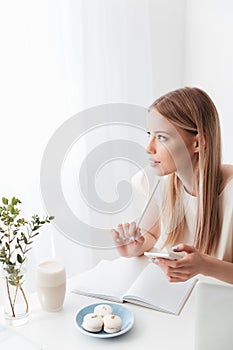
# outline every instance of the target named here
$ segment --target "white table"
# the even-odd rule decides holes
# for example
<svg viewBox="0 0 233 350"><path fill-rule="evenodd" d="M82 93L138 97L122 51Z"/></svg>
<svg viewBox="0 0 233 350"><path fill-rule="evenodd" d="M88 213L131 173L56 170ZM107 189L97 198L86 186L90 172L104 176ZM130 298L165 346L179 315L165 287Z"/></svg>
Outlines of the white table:
<svg viewBox="0 0 233 350"><path fill-rule="evenodd" d="M32 294L29 299L30 305L30 313L29 322L25 325L13 328L14 331L30 340L38 345L38 349L49 350L59 350L96 349L107 350L111 349L127 350L143 348L145 346L160 350L177 349L181 350L185 349L194 350L195 312L195 287L191 294L179 316L175 316L128 303L123 304L131 310L135 318L135 323L133 328L127 333L118 337L105 339L97 339L81 333L75 326L74 320L77 310L91 303L102 302L102 300L78 295L70 292L73 282L72 278L68 283L67 291L64 306L62 311L54 313L49 313L42 310L39 304L36 293ZM3 321L1 311L0 321Z"/></svg>

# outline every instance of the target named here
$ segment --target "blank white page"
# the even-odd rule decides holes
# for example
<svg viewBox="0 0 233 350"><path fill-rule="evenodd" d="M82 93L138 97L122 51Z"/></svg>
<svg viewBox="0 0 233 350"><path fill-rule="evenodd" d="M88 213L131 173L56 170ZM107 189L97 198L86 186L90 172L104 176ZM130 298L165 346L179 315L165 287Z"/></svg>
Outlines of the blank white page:
<svg viewBox="0 0 233 350"><path fill-rule="evenodd" d="M122 257L112 260L103 260L98 263L94 268L83 273L77 276L74 285L73 292L76 292L80 294L85 294L103 296L107 296L112 297L112 299L122 300L124 293L128 290L131 285L148 263L148 259L144 257L136 258L127 258Z"/></svg>
<svg viewBox="0 0 233 350"><path fill-rule="evenodd" d="M150 263L138 277L133 284L129 289L125 298L130 300L132 296L136 296L140 297L140 300L145 302L151 307L156 309L165 311L176 314L178 315L197 280L192 279L185 282L169 282L166 277L163 271L159 267L152 263Z"/></svg>

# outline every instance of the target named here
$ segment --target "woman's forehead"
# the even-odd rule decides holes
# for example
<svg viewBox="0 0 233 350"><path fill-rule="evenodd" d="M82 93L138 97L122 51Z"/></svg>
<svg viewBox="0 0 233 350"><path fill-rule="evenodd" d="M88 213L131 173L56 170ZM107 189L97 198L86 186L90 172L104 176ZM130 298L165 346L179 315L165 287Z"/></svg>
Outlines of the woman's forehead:
<svg viewBox="0 0 233 350"><path fill-rule="evenodd" d="M173 133L177 131L174 125L159 113L157 111L153 110L152 110L148 113L147 118L147 126L148 130L155 132L160 131L164 131L168 133Z"/></svg>

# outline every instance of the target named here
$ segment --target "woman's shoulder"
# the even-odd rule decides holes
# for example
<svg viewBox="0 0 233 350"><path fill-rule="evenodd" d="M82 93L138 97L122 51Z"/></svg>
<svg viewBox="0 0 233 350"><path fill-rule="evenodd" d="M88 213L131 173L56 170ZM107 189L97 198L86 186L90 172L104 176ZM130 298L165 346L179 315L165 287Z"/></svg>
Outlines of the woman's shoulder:
<svg viewBox="0 0 233 350"><path fill-rule="evenodd" d="M225 189L229 182L233 182L230 180L233 180L233 165L229 164L223 164L221 168L222 181L221 182L221 191L223 191Z"/></svg>
<svg viewBox="0 0 233 350"><path fill-rule="evenodd" d="M233 179L233 165L229 164L223 164L221 168L222 178L222 184L223 190L226 185L227 185L229 181Z"/></svg>

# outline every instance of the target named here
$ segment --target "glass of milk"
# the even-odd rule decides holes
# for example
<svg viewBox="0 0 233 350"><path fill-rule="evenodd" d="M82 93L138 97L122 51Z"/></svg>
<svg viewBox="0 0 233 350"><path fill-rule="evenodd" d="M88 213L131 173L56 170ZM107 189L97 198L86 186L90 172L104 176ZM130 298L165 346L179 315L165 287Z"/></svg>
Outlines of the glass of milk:
<svg viewBox="0 0 233 350"><path fill-rule="evenodd" d="M66 288L66 274L64 265L61 261L54 259L43 261L37 266L37 274L36 278L37 292L40 303L42 308L46 311L53 312L61 310L63 306L65 296Z"/></svg>

